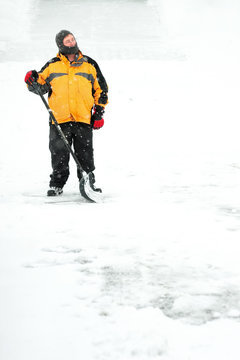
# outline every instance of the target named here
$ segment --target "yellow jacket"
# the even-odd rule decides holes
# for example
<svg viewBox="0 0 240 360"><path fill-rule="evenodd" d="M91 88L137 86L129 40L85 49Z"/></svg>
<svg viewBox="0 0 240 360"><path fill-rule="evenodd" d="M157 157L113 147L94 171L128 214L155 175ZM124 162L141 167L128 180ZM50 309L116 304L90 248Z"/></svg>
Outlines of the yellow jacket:
<svg viewBox="0 0 240 360"><path fill-rule="evenodd" d="M63 55L59 53L56 57L50 60L40 71L38 81L42 93L48 92L48 102L58 123L62 123L71 121L82 122L88 124L91 122L91 118L92 108L94 104L104 107L108 102L107 94L108 88L107 84L103 76L97 63L92 59L87 56L83 56L80 51L79 53L74 61L70 63L68 59ZM35 92L33 87L30 85L28 90Z"/></svg>

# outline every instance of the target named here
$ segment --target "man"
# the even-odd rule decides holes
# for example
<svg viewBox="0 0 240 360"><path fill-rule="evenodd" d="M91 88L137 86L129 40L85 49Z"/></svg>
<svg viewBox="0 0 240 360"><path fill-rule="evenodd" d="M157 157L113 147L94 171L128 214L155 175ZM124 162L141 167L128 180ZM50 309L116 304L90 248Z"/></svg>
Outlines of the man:
<svg viewBox="0 0 240 360"><path fill-rule="evenodd" d="M73 144L74 151L84 171L88 173L93 172L95 168L93 152L92 129L100 129L104 124L103 115L108 99L107 95L108 87L97 63L89 57L82 54L78 47L75 37L69 30L61 30L56 36L56 41L59 51L56 57L47 62L38 73L36 70L29 71L24 78L29 90L35 94L39 91L43 94L48 93L48 99L49 105L66 138L71 146ZM54 196L62 194L64 186L69 176L69 163L70 155L53 122L51 122L50 127L49 148L51 153L52 173L50 176L50 188L47 193L48 196ZM80 181L82 174L78 169L77 174ZM93 173L94 182L96 180Z"/></svg>

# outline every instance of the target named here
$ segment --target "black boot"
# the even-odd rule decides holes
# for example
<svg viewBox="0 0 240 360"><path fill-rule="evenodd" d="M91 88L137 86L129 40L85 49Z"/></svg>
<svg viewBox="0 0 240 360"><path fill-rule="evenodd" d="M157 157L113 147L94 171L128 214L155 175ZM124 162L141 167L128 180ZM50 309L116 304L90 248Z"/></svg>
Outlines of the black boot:
<svg viewBox="0 0 240 360"><path fill-rule="evenodd" d="M102 189L100 188L96 188L95 185L94 186L96 179L95 181L95 176L93 172L89 172L91 173L88 173L89 178L89 182L91 187L94 191L102 193Z"/></svg>
<svg viewBox="0 0 240 360"><path fill-rule="evenodd" d="M47 196L58 196L62 194L63 192L62 188L58 187L50 187L50 188L47 193Z"/></svg>

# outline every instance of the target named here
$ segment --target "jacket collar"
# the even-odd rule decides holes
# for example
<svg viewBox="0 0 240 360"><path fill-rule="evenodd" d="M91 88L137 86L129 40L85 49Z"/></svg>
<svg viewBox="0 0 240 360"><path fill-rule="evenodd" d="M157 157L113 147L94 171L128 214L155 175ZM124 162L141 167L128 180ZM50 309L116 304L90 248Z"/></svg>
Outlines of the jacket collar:
<svg viewBox="0 0 240 360"><path fill-rule="evenodd" d="M68 58L64 55L60 53L57 54L57 57L62 61L70 66L76 67L80 66L85 62L87 61L85 57L82 54L80 50L78 54L76 54L74 61L70 62L69 62Z"/></svg>

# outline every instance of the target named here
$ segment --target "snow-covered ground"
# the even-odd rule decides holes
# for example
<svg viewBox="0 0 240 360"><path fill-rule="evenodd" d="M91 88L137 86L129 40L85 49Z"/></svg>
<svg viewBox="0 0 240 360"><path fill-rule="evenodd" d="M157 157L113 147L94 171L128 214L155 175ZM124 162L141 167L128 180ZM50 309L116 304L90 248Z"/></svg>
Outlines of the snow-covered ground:
<svg viewBox="0 0 240 360"><path fill-rule="evenodd" d="M79 360L187 360L239 360L240 306L240 266L239 262L240 240L240 129L239 90L240 78L239 63L240 7L237 1L158 0L146 1L65 1L15 0L9 4L1 3L1 22L4 26L0 36L1 52L0 75L1 79L0 166L0 360ZM71 161L71 174L62 197L52 200L45 196L51 171L48 147L48 115L39 98L26 90L23 80L28 69L39 68L57 52L53 37L61 28L71 28L77 35L80 48L87 54L97 60L108 82L110 101L106 111L104 128L94 133L97 183L105 190L103 204L87 204L79 195L75 164Z"/></svg>

